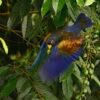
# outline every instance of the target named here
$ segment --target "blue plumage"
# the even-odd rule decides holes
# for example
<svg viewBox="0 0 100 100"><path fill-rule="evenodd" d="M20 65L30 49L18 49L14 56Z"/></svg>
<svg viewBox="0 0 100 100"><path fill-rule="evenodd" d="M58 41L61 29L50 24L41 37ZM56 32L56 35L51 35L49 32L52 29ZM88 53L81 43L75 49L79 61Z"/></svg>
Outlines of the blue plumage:
<svg viewBox="0 0 100 100"><path fill-rule="evenodd" d="M41 68L39 73L42 80L42 81L47 82L51 81L57 78L61 73L62 71L63 73L65 69L66 70L73 61L77 59L80 55L83 49L81 48L75 53L69 56L67 55L61 54L56 47L54 47L51 53L51 54L47 60L46 63L45 62Z"/></svg>
<svg viewBox="0 0 100 100"><path fill-rule="evenodd" d="M81 13L77 18L75 23L71 26L67 27L65 27L64 31L66 32L79 33L80 33L80 31L85 29L85 28L89 27L93 24L90 18L85 15L86 14Z"/></svg>
<svg viewBox="0 0 100 100"><path fill-rule="evenodd" d="M44 41L40 49L40 51L35 61L32 66L32 70L34 67L35 66L40 66L39 72L40 78L41 76L42 81L47 82L54 80L62 73L67 69L69 65L79 57L83 50L83 49L80 45L80 47L77 51L72 54L69 55L65 53L60 52L57 46L57 44L61 41L62 41L59 33L58 36L55 32L52 36L51 34L51 37L48 37L48 39ZM86 14L81 13L76 20L76 21L72 26L66 27L62 30L66 35L69 31L71 33L71 37L73 35L77 37L76 33L77 35L77 32L79 37L80 33L79 35L80 31L86 28L91 26L92 24L92 23L91 19L86 16L84 15ZM52 45L53 46L51 50L50 54L47 53L48 47L47 48L48 43ZM52 42L54 43L56 44L52 44Z"/></svg>

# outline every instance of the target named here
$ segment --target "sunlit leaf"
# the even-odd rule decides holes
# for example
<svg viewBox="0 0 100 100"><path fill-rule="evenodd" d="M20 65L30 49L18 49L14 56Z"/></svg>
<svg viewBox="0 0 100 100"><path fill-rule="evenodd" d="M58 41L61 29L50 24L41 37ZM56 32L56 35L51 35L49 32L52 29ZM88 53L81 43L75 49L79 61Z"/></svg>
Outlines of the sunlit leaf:
<svg viewBox="0 0 100 100"><path fill-rule="evenodd" d="M0 7L2 4L2 0L0 0Z"/></svg>
<svg viewBox="0 0 100 100"><path fill-rule="evenodd" d="M22 33L24 39L25 37L27 26L27 17L26 15L23 19L22 26Z"/></svg>
<svg viewBox="0 0 100 100"><path fill-rule="evenodd" d="M44 0L43 3L41 10L41 13L43 17L51 8L51 0Z"/></svg>
<svg viewBox="0 0 100 100"><path fill-rule="evenodd" d="M52 0L52 5L55 12L56 13L58 8L59 0Z"/></svg>
<svg viewBox="0 0 100 100"><path fill-rule="evenodd" d="M4 50L7 55L8 53L8 46L7 46L5 41L3 41L5 40L0 37L0 40L2 44Z"/></svg>
<svg viewBox="0 0 100 100"><path fill-rule="evenodd" d="M83 6L88 6L94 3L96 1L94 0L86 0L85 5Z"/></svg>
<svg viewBox="0 0 100 100"><path fill-rule="evenodd" d="M61 11L65 3L65 0L52 0L52 5L55 12L56 13Z"/></svg>
<svg viewBox="0 0 100 100"><path fill-rule="evenodd" d="M84 0L76 0L78 6L79 5L80 7L84 6Z"/></svg>

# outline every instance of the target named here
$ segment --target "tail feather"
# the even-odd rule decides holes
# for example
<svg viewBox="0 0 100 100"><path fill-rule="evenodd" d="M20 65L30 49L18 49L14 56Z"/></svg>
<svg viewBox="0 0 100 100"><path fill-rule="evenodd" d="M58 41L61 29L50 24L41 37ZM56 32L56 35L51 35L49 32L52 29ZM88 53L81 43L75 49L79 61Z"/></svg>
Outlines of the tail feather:
<svg viewBox="0 0 100 100"><path fill-rule="evenodd" d="M75 24L73 25L78 24L80 25L82 30L86 28L91 26L93 24L90 18L85 15L86 14L81 13L76 20Z"/></svg>
<svg viewBox="0 0 100 100"><path fill-rule="evenodd" d="M82 12L77 18L75 23L71 26L67 27L68 28L65 27L64 31L66 32L79 33L80 33L81 30L85 30L84 29L89 27L93 25L92 20L84 14Z"/></svg>

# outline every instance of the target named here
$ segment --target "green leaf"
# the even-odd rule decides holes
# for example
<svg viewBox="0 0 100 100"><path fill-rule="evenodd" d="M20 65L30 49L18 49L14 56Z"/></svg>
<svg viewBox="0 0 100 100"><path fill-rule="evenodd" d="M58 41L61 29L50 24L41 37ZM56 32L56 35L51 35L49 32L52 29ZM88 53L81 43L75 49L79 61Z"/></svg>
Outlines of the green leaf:
<svg viewBox="0 0 100 100"><path fill-rule="evenodd" d="M8 53L8 46L7 46L5 41L3 41L5 40L0 37L0 40L2 44L4 50L7 55Z"/></svg>
<svg viewBox="0 0 100 100"><path fill-rule="evenodd" d="M52 5L55 12L56 13L61 11L65 3L65 0L52 0Z"/></svg>
<svg viewBox="0 0 100 100"><path fill-rule="evenodd" d="M25 36L27 28L27 17L26 15L23 19L22 26L22 33L24 39L25 37Z"/></svg>
<svg viewBox="0 0 100 100"><path fill-rule="evenodd" d="M1 99L3 97L5 97L9 95L15 90L16 86L16 82L17 82L16 78L14 78L10 79L7 83L8 84L4 84L6 85L2 88L0 95Z"/></svg>
<svg viewBox="0 0 100 100"><path fill-rule="evenodd" d="M73 11L74 13L73 8L71 4L70 0L64 0L66 1L66 5L68 9L68 12L72 19L75 21L75 14L74 16Z"/></svg>
<svg viewBox="0 0 100 100"><path fill-rule="evenodd" d="M82 82L81 73L77 65L75 63L74 68L74 73L73 73L77 79L81 82Z"/></svg>
<svg viewBox="0 0 100 100"><path fill-rule="evenodd" d="M44 0L43 3L41 10L41 13L43 17L51 8L51 0Z"/></svg>
<svg viewBox="0 0 100 100"><path fill-rule="evenodd" d="M86 0L85 5L83 6L88 6L93 4L95 1L96 0Z"/></svg>
<svg viewBox="0 0 100 100"><path fill-rule="evenodd" d="M99 85L100 88L100 81L96 75L92 75L92 79Z"/></svg>
<svg viewBox="0 0 100 100"><path fill-rule="evenodd" d="M78 6L79 5L80 7L84 6L84 0L76 0Z"/></svg>
<svg viewBox="0 0 100 100"><path fill-rule="evenodd" d="M26 15L27 15L30 9L31 5L31 0L18 0L15 4L13 8L12 9L11 14L8 20L7 25L9 31L13 26L15 26L21 22L21 18L22 18Z"/></svg>
<svg viewBox="0 0 100 100"><path fill-rule="evenodd" d="M62 85L63 93L67 100L71 100L71 98L73 94L73 84L72 80L71 75L67 77L67 80L62 82Z"/></svg>
<svg viewBox="0 0 100 100"><path fill-rule="evenodd" d="M25 96L29 93L32 87L28 87L18 96L18 100L23 100Z"/></svg>
<svg viewBox="0 0 100 100"><path fill-rule="evenodd" d="M59 0L52 0L52 5L55 12L56 14L57 12L59 2ZM64 1L65 0L63 0L63 1Z"/></svg>
<svg viewBox="0 0 100 100"><path fill-rule="evenodd" d="M10 68L6 66L2 66L4 67L0 67L0 75L4 74L6 72L8 72L6 71Z"/></svg>
<svg viewBox="0 0 100 100"><path fill-rule="evenodd" d="M0 0L0 7L2 4L2 0Z"/></svg>
<svg viewBox="0 0 100 100"><path fill-rule="evenodd" d="M58 13L53 17L54 23L57 28L65 25L65 21L67 13L66 8L66 6L64 6L62 10L60 12L56 12Z"/></svg>
<svg viewBox="0 0 100 100"><path fill-rule="evenodd" d="M40 94L44 99L45 100L58 100L56 96L51 92L50 91L47 86L37 79L33 78L35 79L34 84L34 86L35 88L39 95Z"/></svg>
<svg viewBox="0 0 100 100"><path fill-rule="evenodd" d="M59 81L60 79L60 82L67 80L67 78L71 75L73 71L73 67L75 66L72 65L74 64L70 65L68 69L61 75Z"/></svg>
<svg viewBox="0 0 100 100"><path fill-rule="evenodd" d="M19 13L22 18L27 14L28 14L29 11L31 7L31 0L19 0L20 2L20 11L19 9L20 12Z"/></svg>
<svg viewBox="0 0 100 100"><path fill-rule="evenodd" d="M20 77L17 82L16 84L16 88L18 92L21 92L21 90L27 80L25 79L27 78Z"/></svg>

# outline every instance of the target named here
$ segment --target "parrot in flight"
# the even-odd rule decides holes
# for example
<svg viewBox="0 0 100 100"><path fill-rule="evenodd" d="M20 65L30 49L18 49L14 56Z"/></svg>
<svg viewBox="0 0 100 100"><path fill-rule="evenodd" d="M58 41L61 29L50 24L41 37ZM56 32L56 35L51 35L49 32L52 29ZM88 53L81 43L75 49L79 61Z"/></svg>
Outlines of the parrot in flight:
<svg viewBox="0 0 100 100"><path fill-rule="evenodd" d="M70 64L78 58L81 54L83 50L83 45L82 47L83 42L83 38L80 33L80 31L93 25L92 20L83 13L80 13L75 22L73 25L67 27L66 25L64 28L53 33L48 33L48 34L45 38L40 48L40 50L35 60L30 69L30 70L34 70L35 67L39 66L39 75L42 81L45 82L50 82L54 80L60 76L65 70L69 68Z"/></svg>

